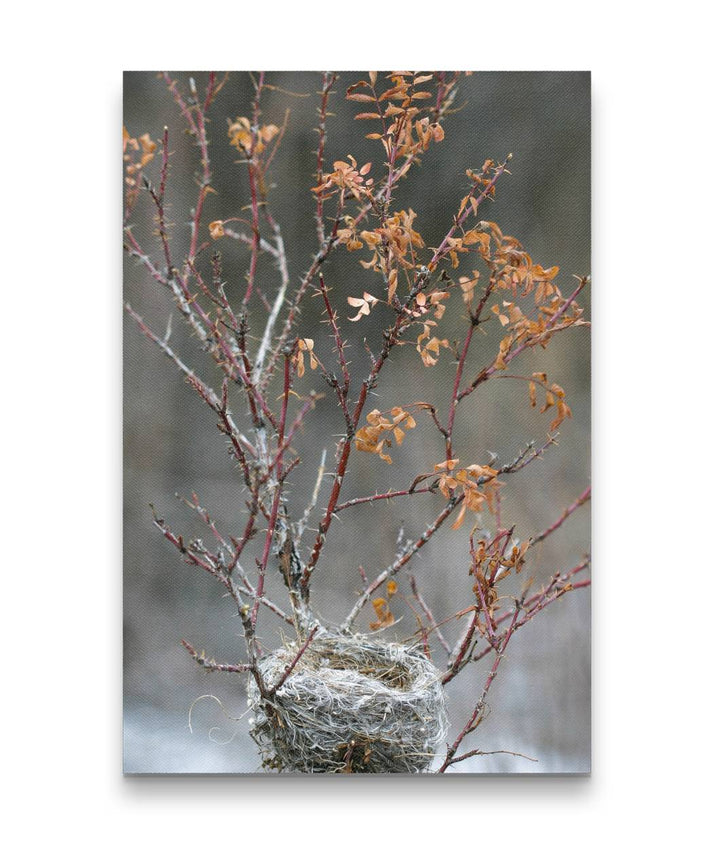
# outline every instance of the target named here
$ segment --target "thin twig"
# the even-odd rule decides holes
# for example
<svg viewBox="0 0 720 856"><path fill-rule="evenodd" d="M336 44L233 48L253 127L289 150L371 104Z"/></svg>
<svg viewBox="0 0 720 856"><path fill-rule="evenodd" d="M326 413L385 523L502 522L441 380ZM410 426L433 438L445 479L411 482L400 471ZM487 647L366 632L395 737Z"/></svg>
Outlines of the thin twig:
<svg viewBox="0 0 720 856"><path fill-rule="evenodd" d="M271 695L275 695L285 682L313 640L319 628L316 624L310 632L307 638L291 662L287 666L279 680L270 690Z"/></svg>

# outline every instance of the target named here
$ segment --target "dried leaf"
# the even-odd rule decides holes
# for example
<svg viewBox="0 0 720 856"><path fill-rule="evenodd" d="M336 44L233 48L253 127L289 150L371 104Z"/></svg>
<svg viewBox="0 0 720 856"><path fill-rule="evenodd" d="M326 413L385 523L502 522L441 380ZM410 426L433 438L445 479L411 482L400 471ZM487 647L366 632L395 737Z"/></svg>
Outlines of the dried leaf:
<svg viewBox="0 0 720 856"><path fill-rule="evenodd" d="M456 530L460 528L464 520L467 508L466 504L464 502L461 507L460 511L455 521L451 527L452 530Z"/></svg>
<svg viewBox="0 0 720 856"><path fill-rule="evenodd" d="M216 240L225 235L224 224L222 220L217 220L209 223L209 229L210 235L213 240Z"/></svg>
<svg viewBox="0 0 720 856"><path fill-rule="evenodd" d="M390 273L388 280L388 302L391 303L396 292L397 286L398 277L398 273L397 269L393 269Z"/></svg>
<svg viewBox="0 0 720 856"><path fill-rule="evenodd" d="M395 619L388 607L387 601L383 598L378 598L372 601L372 604L378 619L377 621L372 621L368 624L371 630L378 630L389 626L393 624Z"/></svg>
<svg viewBox="0 0 720 856"><path fill-rule="evenodd" d="M356 321L365 315L369 315L372 307L378 302L378 298L375 297L367 292L364 292L363 298L347 297L347 302L352 306L358 309L358 313L353 317L349 317L349 321Z"/></svg>

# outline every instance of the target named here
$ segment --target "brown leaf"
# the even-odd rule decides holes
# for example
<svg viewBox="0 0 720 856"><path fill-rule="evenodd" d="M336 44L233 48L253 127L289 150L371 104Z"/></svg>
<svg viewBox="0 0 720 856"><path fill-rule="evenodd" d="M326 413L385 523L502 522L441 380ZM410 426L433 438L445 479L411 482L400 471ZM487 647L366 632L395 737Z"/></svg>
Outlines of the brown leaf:
<svg viewBox="0 0 720 856"><path fill-rule="evenodd" d="M222 220L217 220L209 223L209 229L210 235L213 240L219 239L221 237L225 234L224 228L224 224Z"/></svg>
<svg viewBox="0 0 720 856"><path fill-rule="evenodd" d="M372 605L378 620L370 622L369 626L371 630L377 630L391 625L395 621L393 614L389 609L387 601L381 597L373 600Z"/></svg>

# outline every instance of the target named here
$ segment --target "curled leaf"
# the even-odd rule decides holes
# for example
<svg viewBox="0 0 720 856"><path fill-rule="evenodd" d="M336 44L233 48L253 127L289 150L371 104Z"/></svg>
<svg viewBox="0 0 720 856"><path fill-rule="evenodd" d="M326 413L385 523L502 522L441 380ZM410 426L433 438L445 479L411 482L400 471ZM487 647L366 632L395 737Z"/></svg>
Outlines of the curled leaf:
<svg viewBox="0 0 720 856"><path fill-rule="evenodd" d="M373 600L372 605L377 617L377 621L371 621L369 625L371 630L378 630L389 626L394 623L394 616L390 610L387 601L381 597Z"/></svg>
<svg viewBox="0 0 720 856"><path fill-rule="evenodd" d="M224 226L224 222L221 220L217 220L209 223L209 229L210 235L213 240L216 240L222 237L225 233Z"/></svg>
<svg viewBox="0 0 720 856"><path fill-rule="evenodd" d="M352 306L358 309L358 313L354 316L349 318L350 321L358 321L362 316L370 314L371 309L379 300L367 292L364 293L362 298L347 297L347 302Z"/></svg>

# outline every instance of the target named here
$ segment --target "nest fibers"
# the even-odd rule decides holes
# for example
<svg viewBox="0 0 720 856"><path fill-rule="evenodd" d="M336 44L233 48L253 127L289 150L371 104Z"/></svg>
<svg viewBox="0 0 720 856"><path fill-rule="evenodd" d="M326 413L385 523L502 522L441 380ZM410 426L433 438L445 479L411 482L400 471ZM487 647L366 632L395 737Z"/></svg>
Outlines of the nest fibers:
<svg viewBox="0 0 720 856"><path fill-rule="evenodd" d="M419 649L359 636L343 636L325 632L316 637L271 701L262 700L253 678L249 682L249 701L255 717L250 733L260 749L265 767L288 772L319 773L416 773L424 771L433 759L435 746L446 736L447 724L444 695L438 671ZM279 681L302 643L293 643L260 660L260 667L266 685L271 687Z"/></svg>

